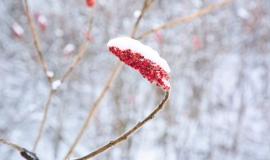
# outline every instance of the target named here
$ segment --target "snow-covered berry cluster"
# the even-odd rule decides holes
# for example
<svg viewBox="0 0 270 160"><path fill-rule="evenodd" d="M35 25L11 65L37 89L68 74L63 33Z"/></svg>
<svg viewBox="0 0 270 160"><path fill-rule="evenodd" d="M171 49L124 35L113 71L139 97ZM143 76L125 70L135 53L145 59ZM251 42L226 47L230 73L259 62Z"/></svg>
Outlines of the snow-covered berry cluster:
<svg viewBox="0 0 270 160"><path fill-rule="evenodd" d="M122 61L126 64L130 66L141 73L143 77L147 79L152 83L154 83L165 91L166 91L170 90L169 75L170 69L166 61L162 58L159 55L156 51L149 47L134 39L127 37L120 37L110 40L108 43L108 47L111 53L115 55Z"/></svg>

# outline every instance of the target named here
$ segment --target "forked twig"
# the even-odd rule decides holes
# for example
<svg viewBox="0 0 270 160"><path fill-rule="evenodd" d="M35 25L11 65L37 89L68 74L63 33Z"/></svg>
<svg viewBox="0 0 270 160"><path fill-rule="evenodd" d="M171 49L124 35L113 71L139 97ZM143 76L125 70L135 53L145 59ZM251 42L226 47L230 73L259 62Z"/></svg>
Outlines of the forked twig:
<svg viewBox="0 0 270 160"><path fill-rule="evenodd" d="M122 69L123 68L123 64L124 63L120 62L115 66L115 68L112 72L109 79L108 80L103 89L95 101L93 105L91 105L87 116L79 132L67 153L64 159L66 160L71 156L74 151L75 148L79 143L84 134L88 127L93 117L97 111L99 107L101 102L111 87L114 81ZM133 27L131 34L132 37L134 37L138 29L138 26L144 14L154 1L155 0L145 0L144 3L143 7L142 7L140 16L137 19Z"/></svg>
<svg viewBox="0 0 270 160"><path fill-rule="evenodd" d="M42 120L40 126L38 130L38 135L34 142L33 149L31 150L35 151L39 143L43 133L47 119L48 115L49 108L53 97L58 90L53 89L50 85L50 89L49 93L44 109ZM89 41L85 40L81 45L79 51L73 61L73 62L67 69L64 73L60 80L60 81L62 85L65 81L71 74L74 70L75 67L78 66L81 60L84 56L86 52L87 48L89 44ZM92 28L93 20L92 16L90 16L89 24L88 28L88 32L90 32ZM28 6L27 0L26 2L26 6ZM53 84L52 80L51 82L51 85ZM30 15L29 12L28 14Z"/></svg>
<svg viewBox="0 0 270 160"><path fill-rule="evenodd" d="M83 157L74 160L89 160L89 159L94 157L100 154L101 153L106 151L110 149L116 145L124 141L128 140L129 137L144 126L145 124L155 117L155 115L163 109L169 97L169 92L166 92L165 95L164 99L161 102L151 113L140 122L139 122L133 127L117 138L111 141L105 145L99 148Z"/></svg>
<svg viewBox="0 0 270 160"><path fill-rule="evenodd" d="M182 24L184 24L192 22L193 20L206 15L218 9L223 7L228 4L232 2L234 0L225 0L219 3L213 4L212 4L208 6L207 7L202 9L197 12L187 16L179 18L174 19L163 24L157 27L150 29L150 30L143 33L139 36L135 38L139 39L142 39L150 34L151 34L158 31L168 29L173 28Z"/></svg>
<svg viewBox="0 0 270 160"><path fill-rule="evenodd" d="M131 37L134 37L138 29L139 24L141 21L143 17L146 12L150 7L154 1L155 0L145 0L143 6L141 10L141 13L137 19L133 27L133 29L131 33Z"/></svg>
<svg viewBox="0 0 270 160"><path fill-rule="evenodd" d="M103 89L101 93L98 97L94 103L91 107L90 112L89 110L88 115L85 121L76 138L70 148L67 154L64 159L67 160L71 155L74 151L75 147L77 146L81 139L83 135L87 129L95 114L98 109L98 107L100 104L103 98L111 87L115 79L121 70L123 66L120 61L116 66L111 75L106 85Z"/></svg>
<svg viewBox="0 0 270 160"><path fill-rule="evenodd" d="M39 160L39 159L36 155L36 154L16 144L12 143L0 138L0 143L10 146L10 147L19 152L22 157L27 160Z"/></svg>
<svg viewBox="0 0 270 160"><path fill-rule="evenodd" d="M43 71L51 87L52 81L52 77L48 75L49 72L47 62L45 61L41 47L40 40L39 36L36 30L35 24L34 24L32 15L31 14L28 2L28 0L24 0L24 6L25 12L28 22L29 27L32 34L32 36L33 42L41 64L43 69ZM38 131L38 135L34 143L33 148L32 150L35 151L40 139L41 138L45 123L47 119L47 117L49 106L53 95L53 91L51 88L50 91L48 98L44 107L44 111L43 118Z"/></svg>

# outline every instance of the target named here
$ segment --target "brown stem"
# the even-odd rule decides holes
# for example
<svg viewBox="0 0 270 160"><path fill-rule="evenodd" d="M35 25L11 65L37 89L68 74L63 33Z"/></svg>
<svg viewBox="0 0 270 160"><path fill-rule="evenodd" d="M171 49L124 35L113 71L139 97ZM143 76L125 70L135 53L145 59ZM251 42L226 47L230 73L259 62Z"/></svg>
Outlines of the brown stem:
<svg viewBox="0 0 270 160"><path fill-rule="evenodd" d="M35 151L38 145L43 133L47 119L48 112L50 105L51 101L57 90L53 90L51 87L44 109L43 116L38 132L38 135L34 142L33 149L31 150ZM64 83L67 78L71 75L74 70L79 64L81 60L85 54L89 43L86 39L81 45L79 51L72 64L68 67L66 72L65 72L60 80L62 84ZM92 16L90 16L88 32L90 32L92 28L93 20Z"/></svg>
<svg viewBox="0 0 270 160"><path fill-rule="evenodd" d="M24 0L25 11L26 17L27 15L28 24L32 34L33 41L36 51L38 55L38 57L43 69L43 71L48 80L49 83L52 83L52 79L49 75L48 77L48 67L47 63L44 58L41 45L39 36L36 30L35 24L34 24L32 16L30 10L28 2L28 0Z"/></svg>
<svg viewBox="0 0 270 160"><path fill-rule="evenodd" d="M74 151L75 148L79 143L84 134L88 127L90 123L98 109L103 99L111 87L114 81L122 69L123 67L123 63L119 62L116 66L114 70L113 70L109 79L105 85L102 91L96 100L93 105L91 105L86 119L85 120L83 125L67 153L64 158L66 160L71 156ZM139 16L134 25L131 33L131 37L134 37L137 31L139 24L140 23L142 19L144 14L154 1L155 0L145 0L144 3L143 7L142 7L140 16Z"/></svg>
<svg viewBox="0 0 270 160"><path fill-rule="evenodd" d="M161 103L146 117L143 120L139 122L133 127L117 138L111 141L105 145L99 148L83 157L76 159L77 160L87 160L96 156L103 152L104 152L110 149L116 145L124 141L128 140L129 137L144 126L145 124L155 117L155 115L159 112L164 108L165 104L167 101L169 96L169 92L167 92L166 91L165 96Z"/></svg>
<svg viewBox="0 0 270 160"><path fill-rule="evenodd" d="M23 147L18 146L20 145L14 144L5 140L1 138L0 139L0 143L7 145L16 150L20 152L23 150Z"/></svg>
<svg viewBox="0 0 270 160"><path fill-rule="evenodd" d="M74 59L72 64L71 64L63 75L61 79L61 83L62 83L70 76L74 69L80 62L81 60L84 56L86 52L88 46L88 42L86 40L80 47L79 52Z"/></svg>
<svg viewBox="0 0 270 160"><path fill-rule="evenodd" d="M36 139L35 140L32 151L34 151L34 153L39 143L42 136L43 132L47 119L49 108L52 98L55 92L55 90L50 89L50 90L47 101L44 107L44 110L42 120L38 131L38 135Z"/></svg>
<svg viewBox="0 0 270 160"><path fill-rule="evenodd" d="M79 48L80 48L78 53L74 59L72 64L71 64L63 75L61 79L61 82L64 83L64 82L71 74L76 66L78 66L81 60L84 56L86 52L87 48L89 44L89 41L87 40L85 40L81 45ZM89 15L90 19L89 18L88 31L89 33L92 29L93 25L93 19L92 15Z"/></svg>
<svg viewBox="0 0 270 160"><path fill-rule="evenodd" d="M174 19L163 24L157 27L150 29L150 30L143 33L139 36L138 35L137 39L142 39L150 34L161 30L170 29L180 25L183 24L192 22L193 20L206 15L220 8L221 8L235 0L225 0L221 2L216 4L212 4L208 6L207 7L200 10L199 11L188 16L183 17Z"/></svg>
<svg viewBox="0 0 270 160"><path fill-rule="evenodd" d="M131 33L131 37L134 37L138 29L139 24L141 21L143 17L146 12L150 7L151 5L154 1L155 0L145 0L143 6L141 10L141 13L137 19L133 27L133 29Z"/></svg>
<svg viewBox="0 0 270 160"><path fill-rule="evenodd" d="M64 159L66 160L69 158L80 141L83 135L87 129L95 114L99 107L101 102L108 91L111 87L114 81L118 75L121 70L123 66L123 65L120 61L116 66L116 67L113 71L109 79L106 84L101 93L98 97L94 103L90 108L90 111L89 111L86 119L75 140L71 146L67 154Z"/></svg>
<svg viewBox="0 0 270 160"><path fill-rule="evenodd" d="M10 146L10 147L19 152L22 157L27 160L39 160L39 159L34 152L30 152L30 151L16 144L12 143L0 138L0 143Z"/></svg>

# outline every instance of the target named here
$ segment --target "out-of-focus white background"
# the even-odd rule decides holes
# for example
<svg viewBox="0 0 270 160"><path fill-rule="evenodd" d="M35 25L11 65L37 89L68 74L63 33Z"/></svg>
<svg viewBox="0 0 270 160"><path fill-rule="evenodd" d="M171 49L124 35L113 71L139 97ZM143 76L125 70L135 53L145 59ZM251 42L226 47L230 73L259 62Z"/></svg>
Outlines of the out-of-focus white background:
<svg viewBox="0 0 270 160"><path fill-rule="evenodd" d="M168 107L128 141L99 156L96 160L182 160L270 160L270 154L270 74L270 0L249 1L245 0L236 0L232 4L213 12L190 23L181 25L175 28L154 33L141 41L157 50L168 62L172 71L171 75L172 91ZM96 6L91 9L87 8L84 0L63 0L59 1L51 0L42 1L28 0L36 21L40 15L45 16L48 24L45 29L38 25L37 27L41 37L44 54L50 69L55 75L55 79L60 77L72 61L85 37L89 12L94 18L90 45L85 57L65 84L61 86L57 95L53 98L44 134L38 147L36 153L43 160L59 160L63 158L78 132L86 116L90 106L96 98L109 77L112 69L118 60L108 52L106 45L108 40L120 35L129 35L137 15L143 4L143 0L97 0ZM35 52L23 7L22 0L0 0L0 7L0 118L0 137L11 141L27 148L31 149L37 134L43 111L43 107L48 95L49 87ZM129 67L125 67L102 103L101 106L82 141L75 151L75 157L84 155L119 135L140 120L158 104L162 97L162 92ZM138 34L172 19L189 15L211 4L221 2L217 0L157 0L146 14L139 27ZM21 159L18 154L6 146L0 145L0 160L16 160ZM20 35L14 33L14 27L24 31Z"/></svg>

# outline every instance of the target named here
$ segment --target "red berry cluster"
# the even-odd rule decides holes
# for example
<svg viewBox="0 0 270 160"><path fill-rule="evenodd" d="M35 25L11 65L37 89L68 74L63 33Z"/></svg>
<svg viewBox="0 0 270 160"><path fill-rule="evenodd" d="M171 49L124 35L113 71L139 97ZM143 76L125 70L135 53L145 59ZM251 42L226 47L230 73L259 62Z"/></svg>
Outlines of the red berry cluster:
<svg viewBox="0 0 270 160"><path fill-rule="evenodd" d="M141 73L143 77L147 79L152 83L154 82L156 85L162 88L166 91L167 91L171 88L170 87L169 85L164 83L164 80L167 81L169 80L169 76L167 72L158 65L155 63L149 60L144 58L141 54L132 52L130 49L124 50L120 50L119 48L115 47L109 47L109 50L115 55L122 61L126 64L137 70Z"/></svg>

